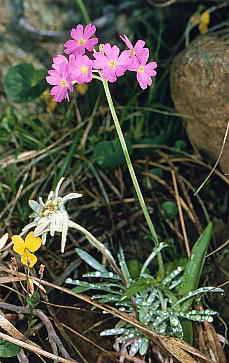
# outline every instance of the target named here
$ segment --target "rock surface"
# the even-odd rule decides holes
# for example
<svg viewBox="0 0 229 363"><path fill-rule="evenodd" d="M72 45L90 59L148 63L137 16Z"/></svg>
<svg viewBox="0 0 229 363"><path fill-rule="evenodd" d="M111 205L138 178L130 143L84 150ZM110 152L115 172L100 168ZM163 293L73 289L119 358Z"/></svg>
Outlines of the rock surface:
<svg viewBox="0 0 229 363"><path fill-rule="evenodd" d="M210 33L198 36L190 45L190 46L175 57L172 65L171 76L171 93L176 109L179 113L184 115L183 119L185 124L188 135L191 141L204 155L208 160L216 161L219 156L229 119L229 37L227 33ZM221 169L227 174L229 171L229 139L228 137L220 162Z"/></svg>

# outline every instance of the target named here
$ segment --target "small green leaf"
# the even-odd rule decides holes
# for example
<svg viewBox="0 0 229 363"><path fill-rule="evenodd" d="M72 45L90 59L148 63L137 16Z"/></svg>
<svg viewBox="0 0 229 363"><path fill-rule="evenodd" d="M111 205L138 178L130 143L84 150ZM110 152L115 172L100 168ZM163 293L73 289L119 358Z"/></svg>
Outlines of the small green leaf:
<svg viewBox="0 0 229 363"><path fill-rule="evenodd" d="M109 279L120 280L120 276L119 276L112 272L107 272L109 271L105 272L96 271L94 272L90 272L83 274L83 277L96 278L105 278Z"/></svg>
<svg viewBox="0 0 229 363"><path fill-rule="evenodd" d="M185 267L182 281L178 289L178 293L182 296L185 296L192 291L197 289L203 266L206 253L208 248L212 233L212 223L209 223L192 248L191 255L187 262ZM189 308L192 302L191 298L184 306L184 311L188 311Z"/></svg>
<svg viewBox="0 0 229 363"><path fill-rule="evenodd" d="M31 297L27 296L25 298L26 302L31 308L35 308L38 304L39 306L40 300L40 296L39 292L35 291Z"/></svg>
<svg viewBox="0 0 229 363"><path fill-rule="evenodd" d="M177 206L174 202L170 201L166 201L161 204L161 207L163 211L164 211L168 219L169 217L170 221L172 219L178 214L178 210Z"/></svg>
<svg viewBox="0 0 229 363"><path fill-rule="evenodd" d="M188 146L187 142L183 140L177 140L174 144L174 148L177 148L175 149L183 151L187 150L187 146Z"/></svg>
<svg viewBox="0 0 229 363"><path fill-rule="evenodd" d="M88 253L82 249L76 248L75 250L76 252L82 260L86 261L85 262L96 270L102 272L108 273L108 272L105 267L100 264L97 260Z"/></svg>
<svg viewBox="0 0 229 363"><path fill-rule="evenodd" d="M127 297L130 297L139 292L143 290L151 288L153 286L157 286L158 284L156 280L152 278L141 278L136 281L136 282L131 284L125 291L123 294L121 299L123 299Z"/></svg>
<svg viewBox="0 0 229 363"><path fill-rule="evenodd" d="M10 68L5 76L3 80L3 85L8 98L13 101L19 103L25 103L33 101L36 98L41 95L46 88L47 84L45 80L46 71L42 69L35 70L32 64L28 63L20 63Z"/></svg>
<svg viewBox="0 0 229 363"><path fill-rule="evenodd" d="M19 346L7 341L0 338L0 357L7 358L15 356L20 352L22 348Z"/></svg>

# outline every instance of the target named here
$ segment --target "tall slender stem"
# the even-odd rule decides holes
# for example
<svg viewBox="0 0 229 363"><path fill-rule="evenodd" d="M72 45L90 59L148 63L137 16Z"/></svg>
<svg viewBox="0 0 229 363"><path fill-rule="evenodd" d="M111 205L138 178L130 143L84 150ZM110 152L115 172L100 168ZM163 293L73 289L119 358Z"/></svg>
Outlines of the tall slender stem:
<svg viewBox="0 0 229 363"><path fill-rule="evenodd" d="M98 78L102 81L106 96L108 103L112 116L117 132L121 145L126 161L130 174L137 196L142 209L149 228L154 242L156 247L160 246L159 245L159 241L154 227L148 212L139 184L137 180L136 176L129 154L127 146L125 140L115 109L109 88L108 83L106 79L94 76L94 78ZM158 254L158 260L160 277L163 279L165 275L164 267L162 257L160 251Z"/></svg>

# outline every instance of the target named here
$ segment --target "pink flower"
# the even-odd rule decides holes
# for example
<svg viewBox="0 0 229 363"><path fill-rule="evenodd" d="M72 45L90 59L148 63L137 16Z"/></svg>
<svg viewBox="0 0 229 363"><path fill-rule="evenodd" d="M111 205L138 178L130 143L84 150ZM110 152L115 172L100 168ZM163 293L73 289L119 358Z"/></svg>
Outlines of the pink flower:
<svg viewBox="0 0 229 363"><path fill-rule="evenodd" d="M65 97L69 102L68 89L71 93L73 90L73 88L69 73L69 64L64 61L59 65L59 69L51 70L48 71L49 76L46 77L47 82L51 85L55 85L54 86L51 90L51 95L55 96L54 97L54 102L59 102L63 100Z"/></svg>
<svg viewBox="0 0 229 363"><path fill-rule="evenodd" d="M141 58L143 56L147 54L148 48L144 48L145 43L146 42L142 40L138 40L134 46L133 45L130 41L126 35L122 35L124 36L120 36L123 41L127 46L130 49L131 53L131 58L133 59L134 56L137 56L137 58Z"/></svg>
<svg viewBox="0 0 229 363"><path fill-rule="evenodd" d="M143 55L140 60L136 57L135 58L132 63L129 67L128 69L131 71L136 71L137 73L137 79L142 89L146 89L148 87L146 86L151 86L152 82L152 77L156 75L156 71L154 70L157 66L157 62L151 62L147 64L146 63L149 57L149 49L147 53Z"/></svg>
<svg viewBox="0 0 229 363"><path fill-rule="evenodd" d="M120 49L115 45L113 47L108 43L103 45L103 53L99 52L95 52L93 55L95 59L94 61L93 68L98 69L102 69L101 75L106 79L111 82L115 82L119 76L121 76L124 74L131 62L130 57L130 51L126 50L120 53Z"/></svg>
<svg viewBox="0 0 229 363"><path fill-rule="evenodd" d="M89 24L84 29L82 24L78 24L76 28L71 30L71 37L75 40L68 40L64 45L67 49L64 51L66 54L83 55L85 54L85 49L89 50L87 51L92 51L94 47L98 42L98 38L89 39L96 31L96 27Z"/></svg>
<svg viewBox="0 0 229 363"><path fill-rule="evenodd" d="M70 74L71 80L73 80L80 84L83 83L87 83L91 81L92 79L92 67L93 61L89 59L86 55L81 55L73 56L75 55L70 55L70 61L69 59L70 69Z"/></svg>

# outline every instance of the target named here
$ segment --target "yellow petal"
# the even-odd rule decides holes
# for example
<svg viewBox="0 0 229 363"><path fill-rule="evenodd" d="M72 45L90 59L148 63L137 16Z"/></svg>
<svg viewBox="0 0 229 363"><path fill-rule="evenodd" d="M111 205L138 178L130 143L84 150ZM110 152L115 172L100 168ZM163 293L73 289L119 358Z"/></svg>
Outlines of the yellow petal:
<svg viewBox="0 0 229 363"><path fill-rule="evenodd" d="M200 23L202 24L199 24L199 28L198 26L200 32L203 33L207 32L208 30L208 26L204 24Z"/></svg>
<svg viewBox="0 0 229 363"><path fill-rule="evenodd" d="M42 241L41 238L37 237L32 237L34 236L34 232L30 232L26 237L25 241L25 245L27 249L31 252L34 252L40 248L41 246Z"/></svg>
<svg viewBox="0 0 229 363"><path fill-rule="evenodd" d="M209 12L205 11L207 12L203 12L201 16L200 23L203 24L208 25L210 22L210 16Z"/></svg>
<svg viewBox="0 0 229 363"><path fill-rule="evenodd" d="M25 265L31 267L35 266L34 265L37 261L37 257L33 254L28 251L24 251L26 252L22 255L21 260L21 262Z"/></svg>
<svg viewBox="0 0 229 363"><path fill-rule="evenodd" d="M13 249L16 253L17 253L21 255L24 253L25 249L25 243L23 239L18 235L13 235L12 238L13 244L14 242Z"/></svg>

